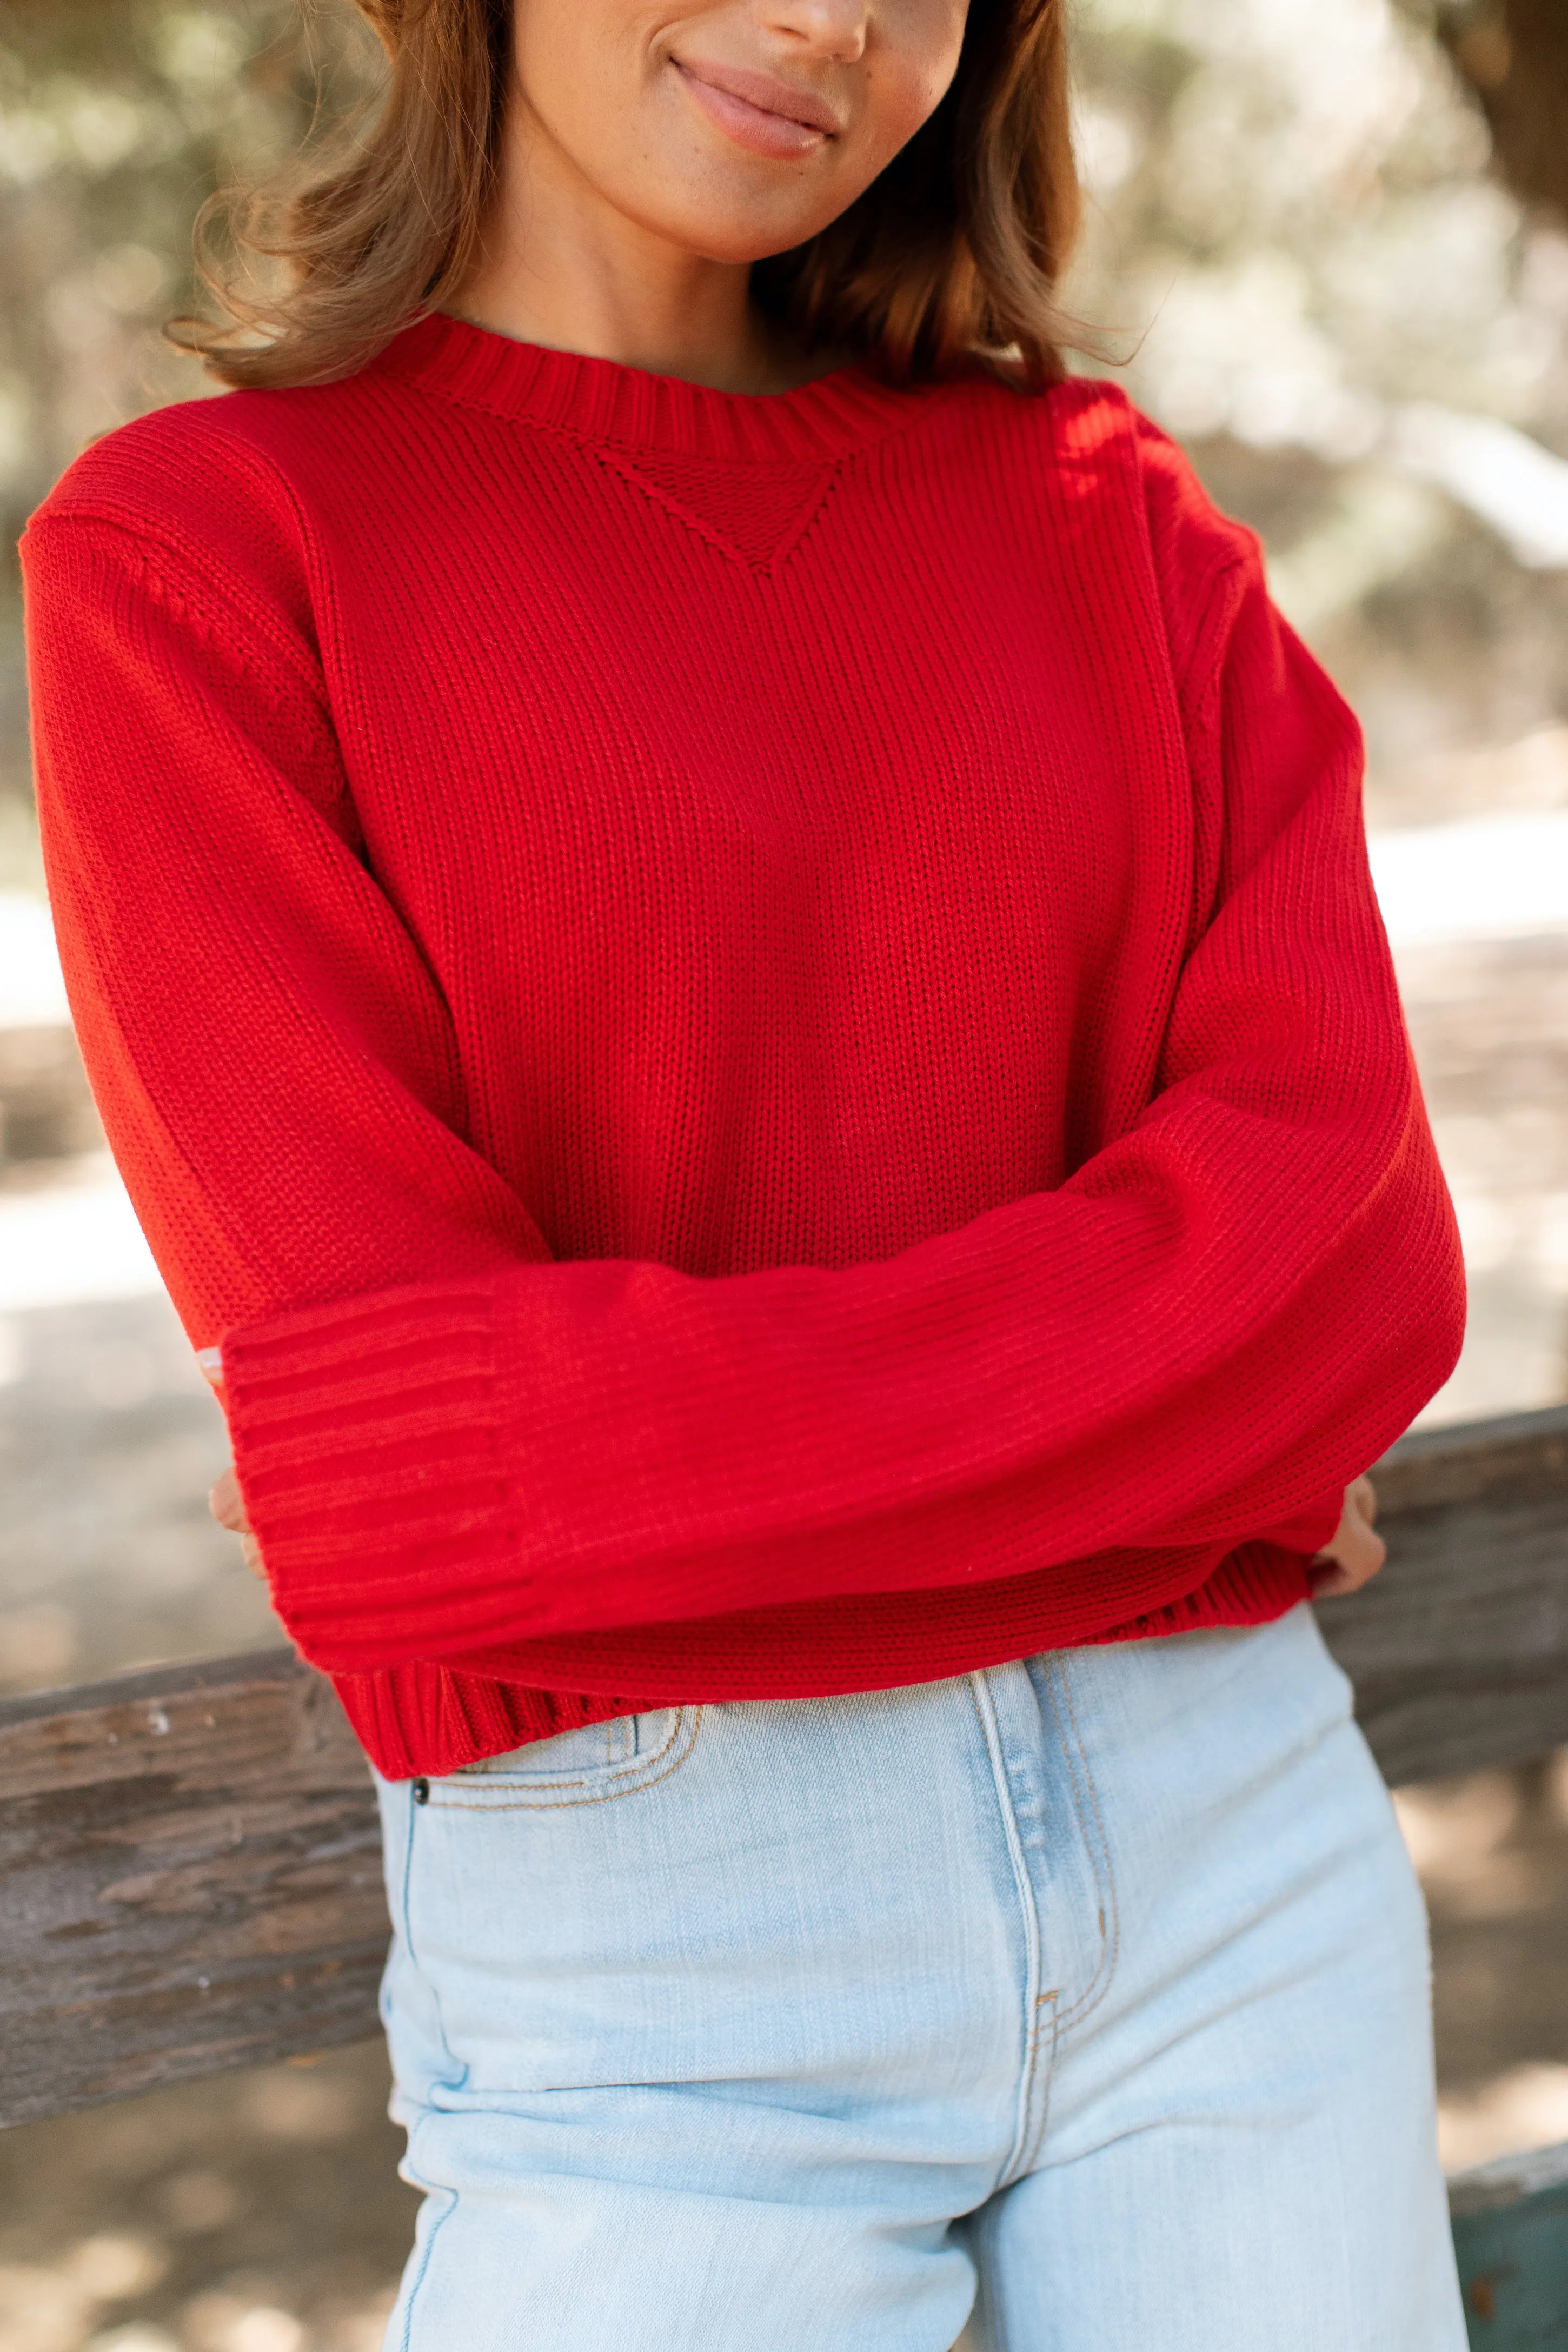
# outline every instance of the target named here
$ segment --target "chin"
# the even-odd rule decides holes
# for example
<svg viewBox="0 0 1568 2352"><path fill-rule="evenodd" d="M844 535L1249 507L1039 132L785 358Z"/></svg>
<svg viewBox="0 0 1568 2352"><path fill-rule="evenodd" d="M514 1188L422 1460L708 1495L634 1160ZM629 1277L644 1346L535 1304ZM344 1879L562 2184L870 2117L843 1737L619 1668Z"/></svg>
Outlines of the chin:
<svg viewBox="0 0 1568 2352"><path fill-rule="evenodd" d="M817 204L783 218L773 206L757 206L740 198L727 205L710 192L678 214L646 221L646 226L705 259L725 264L750 264L789 250L817 234L843 209L836 204Z"/></svg>

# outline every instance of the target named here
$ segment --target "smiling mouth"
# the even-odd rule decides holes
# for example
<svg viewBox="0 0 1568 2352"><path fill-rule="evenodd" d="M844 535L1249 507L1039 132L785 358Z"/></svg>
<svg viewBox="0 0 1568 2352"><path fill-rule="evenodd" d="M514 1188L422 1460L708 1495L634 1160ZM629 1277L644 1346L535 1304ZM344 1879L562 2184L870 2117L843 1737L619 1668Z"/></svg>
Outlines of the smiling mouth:
<svg viewBox="0 0 1568 2352"><path fill-rule="evenodd" d="M831 109L815 95L746 69L671 58L671 63L691 97L714 126L748 150L784 161L812 154L840 135L841 126Z"/></svg>

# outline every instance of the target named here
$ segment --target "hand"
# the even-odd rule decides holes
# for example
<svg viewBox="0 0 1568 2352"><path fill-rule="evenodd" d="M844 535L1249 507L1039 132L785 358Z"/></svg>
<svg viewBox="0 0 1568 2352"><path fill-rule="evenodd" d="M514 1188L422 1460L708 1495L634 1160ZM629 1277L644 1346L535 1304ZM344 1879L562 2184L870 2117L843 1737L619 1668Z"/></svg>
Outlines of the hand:
<svg viewBox="0 0 1568 2352"><path fill-rule="evenodd" d="M259 1547L251 1532L243 1499L234 1469L230 1465L209 1490L209 1509L219 1525L241 1537L245 1564L253 1575L265 1583L267 1579Z"/></svg>
<svg viewBox="0 0 1568 2352"><path fill-rule="evenodd" d="M1363 1474L1346 1487L1342 1513L1338 1528L1328 1546L1316 1555L1311 1575L1311 1597L1316 1600L1357 1591L1380 1570L1386 1558L1386 1546L1373 1528L1378 1502L1372 1479Z"/></svg>
<svg viewBox="0 0 1568 2352"><path fill-rule="evenodd" d="M231 1465L208 1491L209 1510L219 1525L241 1537L244 1563L253 1575L265 1584L268 1580L260 1549L252 1534L235 1470ZM197 1351L197 1364L221 1402L225 1392L221 1348L214 1346Z"/></svg>

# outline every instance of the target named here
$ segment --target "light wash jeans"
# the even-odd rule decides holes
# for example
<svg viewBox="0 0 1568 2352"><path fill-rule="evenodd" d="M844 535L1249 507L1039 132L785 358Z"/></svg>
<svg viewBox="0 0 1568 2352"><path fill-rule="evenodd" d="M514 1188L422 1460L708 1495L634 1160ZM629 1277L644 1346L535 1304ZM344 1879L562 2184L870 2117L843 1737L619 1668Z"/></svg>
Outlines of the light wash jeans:
<svg viewBox="0 0 1568 2352"><path fill-rule="evenodd" d="M1013 2352L1463 2352L1465 2337L1436 2147L1426 1916L1381 1780L1350 1714L1350 1693L1305 1604L1274 1624L1058 1653L953 1679L868 1696L668 1708L560 1737L438 1780L381 1785L395 1941L383 1995L412 2182L427 2192L387 2352L946 2352L955 2340Z"/></svg>

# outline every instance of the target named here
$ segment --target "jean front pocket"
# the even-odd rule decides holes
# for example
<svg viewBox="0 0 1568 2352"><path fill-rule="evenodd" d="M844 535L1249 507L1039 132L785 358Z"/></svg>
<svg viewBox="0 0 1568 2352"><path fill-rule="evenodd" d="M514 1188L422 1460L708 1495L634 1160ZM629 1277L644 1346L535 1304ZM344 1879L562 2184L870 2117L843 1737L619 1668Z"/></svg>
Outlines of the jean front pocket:
<svg viewBox="0 0 1568 2352"><path fill-rule="evenodd" d="M429 1780L428 1805L433 1809L487 1811L553 1809L603 1802L655 1784L678 1768L692 1751L700 1721L700 1706L659 1708L582 1727L478 1762L445 1778Z"/></svg>
<svg viewBox="0 0 1568 2352"><path fill-rule="evenodd" d="M439 2053L429 2065L442 2101L645 2079L670 2072L669 2036L688 2010L669 1990L686 1973L690 1847L707 1810L700 1766L681 1773L697 1747L703 1708L668 1707L557 1736L428 1782L409 1806L404 1908L408 1961L403 1999L411 2017L420 2001L439 2021Z"/></svg>

